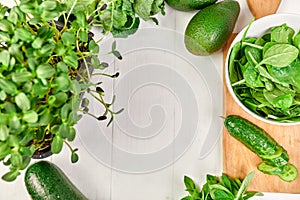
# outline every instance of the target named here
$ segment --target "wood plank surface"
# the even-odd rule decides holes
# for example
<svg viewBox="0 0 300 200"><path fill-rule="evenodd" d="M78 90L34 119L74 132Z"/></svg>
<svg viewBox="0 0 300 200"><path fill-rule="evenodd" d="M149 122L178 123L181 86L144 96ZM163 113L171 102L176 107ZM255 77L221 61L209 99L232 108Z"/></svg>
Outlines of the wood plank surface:
<svg viewBox="0 0 300 200"><path fill-rule="evenodd" d="M287 183L281 180L278 176L272 175L267 175L257 170L257 165L261 162L260 158L249 150L241 143L229 135L226 129L224 127L223 136L223 171L229 175L235 177L243 178L250 172L254 170L256 171L255 175L249 188L249 190L255 191L266 192L300 193L300 174L295 181ZM251 116L240 108L233 99L227 89L225 82L224 76L224 114L225 116L233 114L241 116L249 120L262 128L266 131L281 145L286 149L290 157L290 163L293 163L300 171L300 126L284 126L272 125L258 120ZM226 46L224 50L224 60L225 62L226 55L231 42L235 36L233 34L231 39Z"/></svg>

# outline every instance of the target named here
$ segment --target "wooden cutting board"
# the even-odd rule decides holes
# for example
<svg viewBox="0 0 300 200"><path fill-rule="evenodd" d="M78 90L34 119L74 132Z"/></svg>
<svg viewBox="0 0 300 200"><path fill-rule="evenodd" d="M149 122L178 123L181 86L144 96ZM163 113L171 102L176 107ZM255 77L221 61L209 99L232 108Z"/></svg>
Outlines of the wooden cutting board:
<svg viewBox="0 0 300 200"><path fill-rule="evenodd" d="M300 126L284 126L272 125L258 120L248 114L237 105L231 96L224 81L224 116L233 114L242 116L265 130L281 145L286 149L290 157L290 163L292 163L298 168L299 172L298 178L294 181L289 183L283 181L277 176L264 174L257 170L257 165L261 162L260 158L249 150L242 144L229 135L225 127L223 130L223 172L232 177L244 178L248 173L254 170L256 171L255 175L248 189L252 191L269 192L298 193L300 193ZM224 50L224 62L226 57L228 49L235 35L232 35L232 37L228 42Z"/></svg>

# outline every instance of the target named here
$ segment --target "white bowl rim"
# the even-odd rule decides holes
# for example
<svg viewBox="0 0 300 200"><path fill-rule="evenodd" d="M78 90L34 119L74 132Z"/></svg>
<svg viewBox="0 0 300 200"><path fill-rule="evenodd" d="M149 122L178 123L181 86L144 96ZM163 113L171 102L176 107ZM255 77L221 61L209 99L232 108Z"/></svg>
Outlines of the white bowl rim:
<svg viewBox="0 0 300 200"><path fill-rule="evenodd" d="M229 79L228 64L229 56L231 52L233 45L242 39L243 35L246 30L248 26L248 25L241 30L232 42L228 50L225 61L225 78L226 86L230 94L236 103L247 113L257 119L264 122L275 125L288 126L295 125L299 125L300 121L298 122L280 122L275 120L267 119L253 112L242 103L235 94L231 86L231 84ZM272 14L261 18L254 21L250 27L248 31L247 37L262 36L257 34L251 35L251 31L253 27L263 24L269 24L269 26L265 26L263 31L261 32L266 32L272 27L286 23L289 26L288 18L294 18L300 21L300 14L288 13L281 13L279 14ZM300 22L299 25L298 30L295 30L295 33L300 30ZM268 22L272 21L272 23Z"/></svg>

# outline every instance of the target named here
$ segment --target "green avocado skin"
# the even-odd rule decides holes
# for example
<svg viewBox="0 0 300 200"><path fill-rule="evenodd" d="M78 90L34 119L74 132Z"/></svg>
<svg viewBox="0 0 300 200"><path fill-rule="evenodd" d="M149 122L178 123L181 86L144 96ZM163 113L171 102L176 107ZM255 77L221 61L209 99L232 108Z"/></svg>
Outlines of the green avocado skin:
<svg viewBox="0 0 300 200"><path fill-rule="evenodd" d="M25 175L25 182L26 188L32 200L88 200L76 187L69 179L62 170L52 163L45 161L40 161L33 164L27 168Z"/></svg>
<svg viewBox="0 0 300 200"><path fill-rule="evenodd" d="M177 10L182 11L187 11L198 10L206 7L215 3L218 0L166 0L166 3L171 7Z"/></svg>
<svg viewBox="0 0 300 200"><path fill-rule="evenodd" d="M192 18L189 22L186 28L185 33L185 44L189 52L196 55L209 55L217 51L223 47L231 36L233 31L240 12L240 7L239 3L235 0L224 0L198 11Z"/></svg>

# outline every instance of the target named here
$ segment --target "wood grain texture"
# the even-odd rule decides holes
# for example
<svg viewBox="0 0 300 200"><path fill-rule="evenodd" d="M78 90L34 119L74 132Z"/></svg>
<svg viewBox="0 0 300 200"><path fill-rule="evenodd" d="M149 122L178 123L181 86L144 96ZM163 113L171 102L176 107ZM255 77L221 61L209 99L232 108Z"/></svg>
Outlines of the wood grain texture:
<svg viewBox="0 0 300 200"><path fill-rule="evenodd" d="M261 18L261 17L275 13L277 13L276 12L278 8L281 3L281 0L247 0L247 3L250 10L255 17L257 19Z"/></svg>
<svg viewBox="0 0 300 200"><path fill-rule="evenodd" d="M249 150L241 143L229 135L226 129L224 127L223 136L223 171L233 177L243 178L250 172L254 170L256 171L254 178L248 189L253 191L268 192L298 193L300 193L300 174L295 181L288 183L283 181L277 176L264 174L257 170L257 165L261 162L260 158ZM265 130L281 145L286 149L290 157L290 163L293 163L300 170L300 126L284 126L272 125L258 120L251 116L240 108L236 102L234 101L229 92L224 81L224 115L227 116L232 114L242 116ZM232 35L232 37L224 49L224 62L229 46L236 35Z"/></svg>

